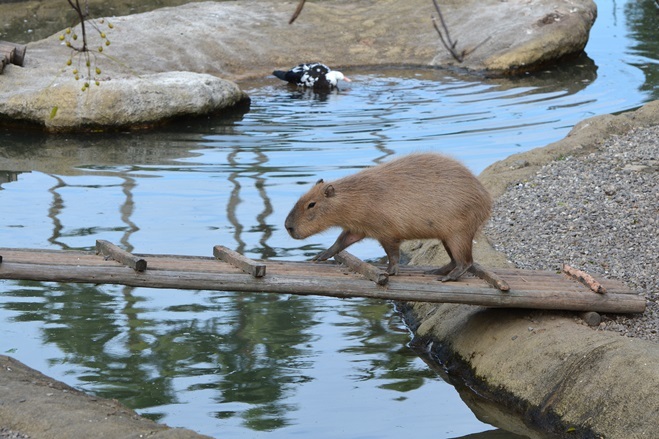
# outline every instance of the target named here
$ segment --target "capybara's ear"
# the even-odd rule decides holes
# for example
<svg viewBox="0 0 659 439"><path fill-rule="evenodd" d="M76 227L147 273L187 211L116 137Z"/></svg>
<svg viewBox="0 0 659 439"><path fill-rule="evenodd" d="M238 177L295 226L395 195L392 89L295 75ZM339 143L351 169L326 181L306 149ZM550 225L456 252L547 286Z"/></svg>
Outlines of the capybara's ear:
<svg viewBox="0 0 659 439"><path fill-rule="evenodd" d="M335 196L335 189L333 185L330 184L326 186L324 192L325 197L328 198Z"/></svg>
<svg viewBox="0 0 659 439"><path fill-rule="evenodd" d="M316 185L324 183L324 181L322 178L320 179L316 182Z"/></svg>

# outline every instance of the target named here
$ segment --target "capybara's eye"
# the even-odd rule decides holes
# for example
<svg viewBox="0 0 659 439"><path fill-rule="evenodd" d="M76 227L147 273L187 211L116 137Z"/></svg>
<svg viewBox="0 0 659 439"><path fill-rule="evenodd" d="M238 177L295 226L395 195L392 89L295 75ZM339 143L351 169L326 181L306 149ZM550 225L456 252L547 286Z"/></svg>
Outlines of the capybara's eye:
<svg viewBox="0 0 659 439"><path fill-rule="evenodd" d="M311 202L309 203L307 208L310 209L314 207L315 207L316 203L317 202Z"/></svg>

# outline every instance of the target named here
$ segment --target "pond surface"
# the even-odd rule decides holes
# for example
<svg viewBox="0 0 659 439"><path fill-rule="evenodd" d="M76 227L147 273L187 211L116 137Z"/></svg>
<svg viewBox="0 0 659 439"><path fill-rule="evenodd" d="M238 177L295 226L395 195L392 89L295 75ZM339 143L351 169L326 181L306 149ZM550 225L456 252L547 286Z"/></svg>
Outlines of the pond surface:
<svg viewBox="0 0 659 439"><path fill-rule="evenodd" d="M599 3L599 15L585 56L554 69L515 79L483 79L436 70L410 69L346 70L353 82L339 92L323 96L289 88L271 77L240 84L252 97L251 111L180 124L150 133L78 136L45 136L0 130L0 247L71 249L92 249L96 239L105 239L140 253L211 255L213 245L223 244L253 258L303 260L332 244L338 231L299 241L291 240L282 224L294 201L319 178L332 179L400 154L426 150L445 152L461 160L477 173L498 159L562 139L576 122L595 115L625 111L659 97L656 9L652 1ZM148 417L217 437L297 437L396 438L409 434L437 437L486 437L496 427L480 422L462 402L454 388L444 382L405 346L411 337L390 304L377 301L64 284L37 282L0 281L0 354L8 354L45 373L87 392L118 399ZM378 244L367 242L355 245L350 251L365 259L384 256Z"/></svg>

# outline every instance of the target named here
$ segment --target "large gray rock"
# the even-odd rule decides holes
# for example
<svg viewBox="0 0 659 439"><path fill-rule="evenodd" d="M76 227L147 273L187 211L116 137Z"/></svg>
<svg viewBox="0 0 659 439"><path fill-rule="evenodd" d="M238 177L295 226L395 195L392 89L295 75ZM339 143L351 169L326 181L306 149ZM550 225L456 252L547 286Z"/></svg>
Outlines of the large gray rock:
<svg viewBox="0 0 659 439"><path fill-rule="evenodd" d="M4 99L0 101L0 114L12 119L15 123L24 122L41 125L48 131L93 130L135 128L147 127L179 117L204 115L233 106L248 98L235 83L206 74L187 72L166 72L125 78L103 82L101 86L92 86L86 91L81 91L81 81L64 80L55 82L46 87L13 87L2 94Z"/></svg>
<svg viewBox="0 0 659 439"><path fill-rule="evenodd" d="M288 2L215 2L195 3L129 16L111 18L114 28L105 32L112 43L94 62L102 69L101 86L92 85L87 92L81 92L82 82L74 79L71 72L80 57L74 58L72 66L65 66L72 53L56 35L28 45L25 67L9 65L0 79L0 120L19 121L41 126L50 131L90 129L120 129L153 124L165 118L199 114L232 106L246 97L237 87L202 74L208 74L230 80L266 76L275 68L286 68L302 61L321 60L333 66L362 65L458 65L466 69L503 74L528 70L584 50L597 9L591 0L487 1L455 1L444 6L443 14L460 53L486 42L458 64L441 45L430 16L436 14L430 0L373 0L358 2L330 0L307 3L302 14L293 25L287 24L296 4ZM89 31L91 48L103 44L95 31Z"/></svg>

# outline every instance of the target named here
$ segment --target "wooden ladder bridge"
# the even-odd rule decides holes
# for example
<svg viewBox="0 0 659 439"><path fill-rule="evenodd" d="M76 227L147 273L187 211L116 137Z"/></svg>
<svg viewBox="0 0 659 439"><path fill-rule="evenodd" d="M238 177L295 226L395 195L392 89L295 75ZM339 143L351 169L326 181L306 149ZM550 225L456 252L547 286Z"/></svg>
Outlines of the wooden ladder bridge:
<svg viewBox="0 0 659 439"><path fill-rule="evenodd" d="M401 266L399 275L390 278L381 267L366 263L344 251L335 256L335 260L321 263L285 261L259 261L249 259L223 246L214 246L213 257L167 255L132 254L107 241L97 240L95 251L49 250L0 248L0 279L125 285L139 287L331 296L343 298L365 297L389 300L471 304L489 307L525 308L624 313L642 313L645 308L645 299L618 281L594 279L587 274L564 266L564 272L505 269L492 270L484 279L468 275L455 282L439 282L436 275L424 274L431 267Z"/></svg>

